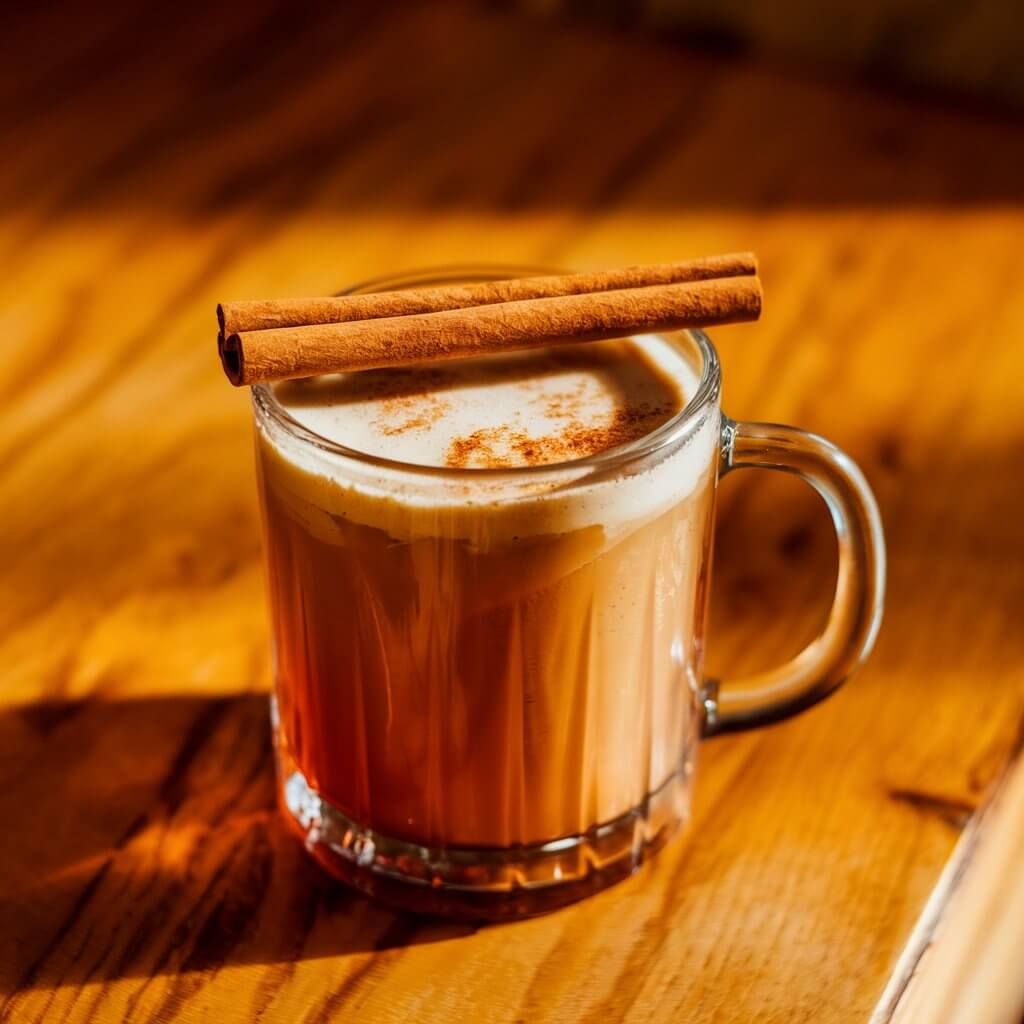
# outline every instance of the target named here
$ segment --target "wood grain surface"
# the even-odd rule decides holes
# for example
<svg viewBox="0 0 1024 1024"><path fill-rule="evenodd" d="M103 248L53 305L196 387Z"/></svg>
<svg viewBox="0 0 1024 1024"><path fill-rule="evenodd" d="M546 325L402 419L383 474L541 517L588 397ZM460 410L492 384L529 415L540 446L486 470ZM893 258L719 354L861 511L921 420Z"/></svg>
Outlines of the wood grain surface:
<svg viewBox="0 0 1024 1024"><path fill-rule="evenodd" d="M604 31L467 6L335 5L296 19L292 8L254 0L235 21L145 9L77 18L61 5L36 5L4 22L0 117L0 323L0 1019L7 1021L723 1021L859 1021L869 1016L962 829L998 774L1024 716L1023 474L1024 131L1008 117L946 108ZM887 617L871 664L831 701L781 726L704 745L692 828L633 879L574 908L520 924L475 929L389 913L322 878L275 818L265 703L269 665L246 397L227 386L214 355L214 303L223 298L318 294L373 275L420 266L483 260L592 268L749 248L760 253L767 299L763 322L717 331L730 415L795 423L828 435L857 458L878 493L892 556ZM723 675L766 666L794 651L821 625L834 577L835 540L818 500L796 482L740 473L722 486L709 662Z"/></svg>

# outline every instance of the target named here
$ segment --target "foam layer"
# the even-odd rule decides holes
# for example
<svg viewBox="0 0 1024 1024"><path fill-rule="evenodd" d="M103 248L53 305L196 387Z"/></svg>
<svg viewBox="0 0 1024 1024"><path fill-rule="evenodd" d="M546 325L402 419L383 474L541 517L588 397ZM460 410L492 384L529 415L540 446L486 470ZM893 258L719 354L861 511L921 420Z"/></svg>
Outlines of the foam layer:
<svg viewBox="0 0 1024 1024"><path fill-rule="evenodd" d="M510 353L471 360L456 360L415 368L394 368L281 383L274 388L276 398L293 417L315 433L364 452L418 465L466 468L496 468L546 464L585 457L644 436L679 412L688 400L678 376L667 372L637 344L624 341Z"/></svg>
<svg viewBox="0 0 1024 1024"><path fill-rule="evenodd" d="M382 527L399 540L442 532L487 544L504 539L597 526L610 535L641 523L687 495L711 469L717 437L717 416L710 413L684 444L630 468L630 475L596 476L586 457L638 440L676 416L695 393L699 380L689 363L663 338L646 336L625 341L539 350L412 368L328 376L273 386L273 395L290 416L322 438L366 453L421 466L492 469L567 463L564 468L524 478L481 474L479 481L387 471L328 453L268 426L264 433L263 471L297 514L321 535L331 533L331 516Z"/></svg>

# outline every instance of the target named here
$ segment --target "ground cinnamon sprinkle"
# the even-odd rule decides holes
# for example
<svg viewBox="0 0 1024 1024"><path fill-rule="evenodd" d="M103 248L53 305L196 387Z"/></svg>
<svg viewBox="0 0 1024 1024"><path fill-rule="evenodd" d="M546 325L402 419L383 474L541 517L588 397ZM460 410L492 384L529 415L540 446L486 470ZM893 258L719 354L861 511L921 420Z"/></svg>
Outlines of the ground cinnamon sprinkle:
<svg viewBox="0 0 1024 1024"><path fill-rule="evenodd" d="M381 404L381 415L374 421L374 425L384 436L397 436L412 430L425 430L430 428L450 411L450 402L435 395L426 394L418 396L404 396L385 399Z"/></svg>
<svg viewBox="0 0 1024 1024"><path fill-rule="evenodd" d="M569 389L546 395L533 399L533 403L541 403L546 417L554 419L575 417L579 414L580 404L584 399L586 388L585 383L581 381L575 388Z"/></svg>
<svg viewBox="0 0 1024 1024"><path fill-rule="evenodd" d="M445 464L454 468L507 468L524 465L532 466L582 458L637 440L665 422L679 409L673 403L645 404L632 408L614 410L603 423L587 425L574 416L556 433L535 437L520 429L505 427L481 429L452 440L446 455Z"/></svg>
<svg viewBox="0 0 1024 1024"><path fill-rule="evenodd" d="M509 436L515 432L503 427L479 429L467 435L455 438L451 443L446 454L446 465L455 468L495 468L512 464L498 453L499 446L507 445Z"/></svg>

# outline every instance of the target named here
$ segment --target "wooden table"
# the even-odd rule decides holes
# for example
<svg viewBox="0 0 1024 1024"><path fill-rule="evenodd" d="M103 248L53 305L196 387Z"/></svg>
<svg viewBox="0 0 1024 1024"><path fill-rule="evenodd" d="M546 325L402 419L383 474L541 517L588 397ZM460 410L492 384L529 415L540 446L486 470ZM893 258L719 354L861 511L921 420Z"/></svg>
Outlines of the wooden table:
<svg viewBox="0 0 1024 1024"><path fill-rule="evenodd" d="M870 1015L962 829L1011 755L1024 713L1022 339L1024 335L1024 131L1015 119L696 53L679 46L474 7L345 5L304 22L259 1L237 22L142 13L79 20L52 6L7 23L2 67L0 453L0 1008L2 1020L315 1021L863 1021ZM759 251L768 300L762 323L718 331L730 415L793 422L831 436L861 463L882 505L892 560L886 622L871 664L838 696L790 723L705 745L691 830L630 881L567 911L511 926L471 928L394 915L325 880L275 818L265 697L270 681L246 397L226 385L213 353L213 304L222 297L317 293L393 269L475 260L594 267L748 248ZM834 541L822 507L798 482L739 474L722 486L710 662L723 675L767 665L797 649L820 624L833 580Z"/></svg>

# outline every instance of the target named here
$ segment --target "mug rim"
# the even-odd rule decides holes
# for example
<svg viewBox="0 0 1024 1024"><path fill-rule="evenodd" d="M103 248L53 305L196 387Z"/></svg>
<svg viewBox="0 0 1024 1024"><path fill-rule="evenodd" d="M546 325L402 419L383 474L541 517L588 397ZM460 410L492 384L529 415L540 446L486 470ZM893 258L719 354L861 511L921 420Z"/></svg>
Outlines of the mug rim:
<svg viewBox="0 0 1024 1024"><path fill-rule="evenodd" d="M702 365L698 386L692 397L681 410L654 430L631 442L587 456L548 464L506 467L463 467L431 466L378 456L331 440L305 426L286 411L274 395L272 385L263 383L252 386L252 402L257 418L266 417L295 440L342 458L384 470L434 479L471 481L507 479L511 482L557 477L569 470L590 472L613 470L638 459L644 459L683 441L698 428L705 411L720 395L721 371L718 355L708 335L699 328L656 334L677 349L676 335L687 336L701 355ZM374 291L502 279L510 277L564 272L545 267L499 264L474 264L432 267L375 277L342 289L338 296Z"/></svg>

